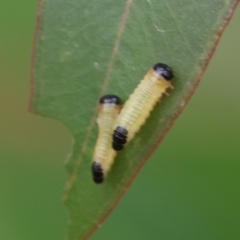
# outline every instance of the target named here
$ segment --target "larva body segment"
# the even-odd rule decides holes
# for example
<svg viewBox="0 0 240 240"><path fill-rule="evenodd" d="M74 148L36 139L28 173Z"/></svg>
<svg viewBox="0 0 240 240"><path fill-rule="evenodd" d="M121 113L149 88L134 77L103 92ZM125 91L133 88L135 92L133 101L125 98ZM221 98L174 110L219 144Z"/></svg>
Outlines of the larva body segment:
<svg viewBox="0 0 240 240"><path fill-rule="evenodd" d="M141 81L137 87L131 95L125 104L118 117L114 127L113 140L112 147L117 151L122 149L125 143L129 142L139 130L149 116L154 107L157 102L166 91L171 85L170 81L173 77L172 70L165 64L158 63L151 69L147 73Z"/></svg>
<svg viewBox="0 0 240 240"><path fill-rule="evenodd" d="M93 179L95 183L102 183L107 174L110 169L116 155L116 151L112 149L112 129L120 110L120 98L115 95L104 95L100 100L99 111L97 120L98 126L98 137L95 148L93 158L92 169Z"/></svg>

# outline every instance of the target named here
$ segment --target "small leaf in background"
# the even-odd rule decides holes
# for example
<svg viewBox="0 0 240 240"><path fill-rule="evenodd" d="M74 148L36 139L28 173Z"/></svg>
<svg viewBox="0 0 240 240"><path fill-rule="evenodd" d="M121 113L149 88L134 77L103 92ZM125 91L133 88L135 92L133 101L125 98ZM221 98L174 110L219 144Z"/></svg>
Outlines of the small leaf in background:
<svg viewBox="0 0 240 240"><path fill-rule="evenodd" d="M32 111L39 114L56 119L66 124L73 134L74 140L73 148L66 165L68 173L68 179L64 193L63 199L70 213L70 221L67 234L68 240L85 239L107 216L127 189L146 160L157 146L185 105L196 87L220 37L238 2L237 0L202 1L188 0L180 1L164 0L135 1L131 0L118 2L112 1L64 1L42 0L39 5L39 18L36 35L36 46L34 51L32 105ZM97 136L96 114L99 97L107 93L115 94L119 96L125 101L151 66L158 61L168 64L173 70L176 77L173 83L175 89L170 92L170 97L166 97L158 104L141 130L125 150L118 154L114 165L105 182L100 186L93 183L90 169L93 151Z"/></svg>

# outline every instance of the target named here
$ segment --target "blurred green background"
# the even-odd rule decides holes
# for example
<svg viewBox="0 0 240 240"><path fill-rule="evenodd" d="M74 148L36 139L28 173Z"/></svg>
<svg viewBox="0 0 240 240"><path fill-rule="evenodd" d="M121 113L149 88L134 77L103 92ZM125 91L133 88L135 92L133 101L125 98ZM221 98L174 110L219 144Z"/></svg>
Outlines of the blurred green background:
<svg viewBox="0 0 240 240"><path fill-rule="evenodd" d="M125 239L138 240L148 239L177 240L236 240L240 239L240 96L239 92L240 88L240 7L238 7L232 20L224 34L213 58L196 93L159 148L145 166L130 190L99 231L94 234L91 239L96 240L110 239L119 240ZM0 239L7 240L59 240L64 239L67 220L67 213L60 199L66 178L64 163L65 159L71 148L72 137L67 128L62 124L56 121L31 114L27 111L29 94L30 59L33 33L35 23L36 1L24 0L20 1L4 0L0 2L0 143Z"/></svg>

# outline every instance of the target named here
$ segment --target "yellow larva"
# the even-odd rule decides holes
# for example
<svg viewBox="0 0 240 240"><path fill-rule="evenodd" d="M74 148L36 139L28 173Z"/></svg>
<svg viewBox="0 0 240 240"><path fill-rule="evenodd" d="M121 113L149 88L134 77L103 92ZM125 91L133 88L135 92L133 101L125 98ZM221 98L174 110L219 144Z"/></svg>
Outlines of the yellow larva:
<svg viewBox="0 0 240 240"><path fill-rule="evenodd" d="M99 101L100 104L99 109L98 117L97 121L99 130L98 137L94 152L93 158L92 169L92 173L94 182L99 184L103 182L106 175L110 169L116 155L116 151L112 149L111 144L112 146L112 129L120 110L120 98L115 95L104 95Z"/></svg>
<svg viewBox="0 0 240 240"><path fill-rule="evenodd" d="M165 64L161 63L157 63L150 69L134 91L130 96L120 113L114 126L113 138L112 147L117 151L123 149L124 145L128 142L133 138L135 134L145 122L157 102L166 90L171 87L171 80L174 76L172 71L170 67Z"/></svg>

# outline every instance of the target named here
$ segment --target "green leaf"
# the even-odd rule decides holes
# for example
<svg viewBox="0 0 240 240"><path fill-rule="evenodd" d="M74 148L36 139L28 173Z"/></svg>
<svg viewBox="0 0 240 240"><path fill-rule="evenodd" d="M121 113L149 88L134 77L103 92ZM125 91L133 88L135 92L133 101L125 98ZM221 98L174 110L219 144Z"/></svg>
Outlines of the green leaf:
<svg viewBox="0 0 240 240"><path fill-rule="evenodd" d="M74 138L73 148L66 164L68 178L63 198L71 216L67 234L69 240L83 239L90 235L108 215L128 188L145 162L160 142L186 104L197 85L212 55L221 34L238 2L237 0L200 1L190 0L177 1L173 0L117 1L44 0L39 3L39 15L37 27L32 76L32 88L31 107L33 112L48 117L54 118L66 124L72 133ZM100 186L93 183L90 170L93 151L97 136L97 129L96 120L98 99L104 94L109 93L117 94L125 101L148 70L156 62L166 63L174 69L175 79L173 83L175 89L170 92L170 97L164 97L154 110L144 126L124 151L120 152L105 182Z"/></svg>

